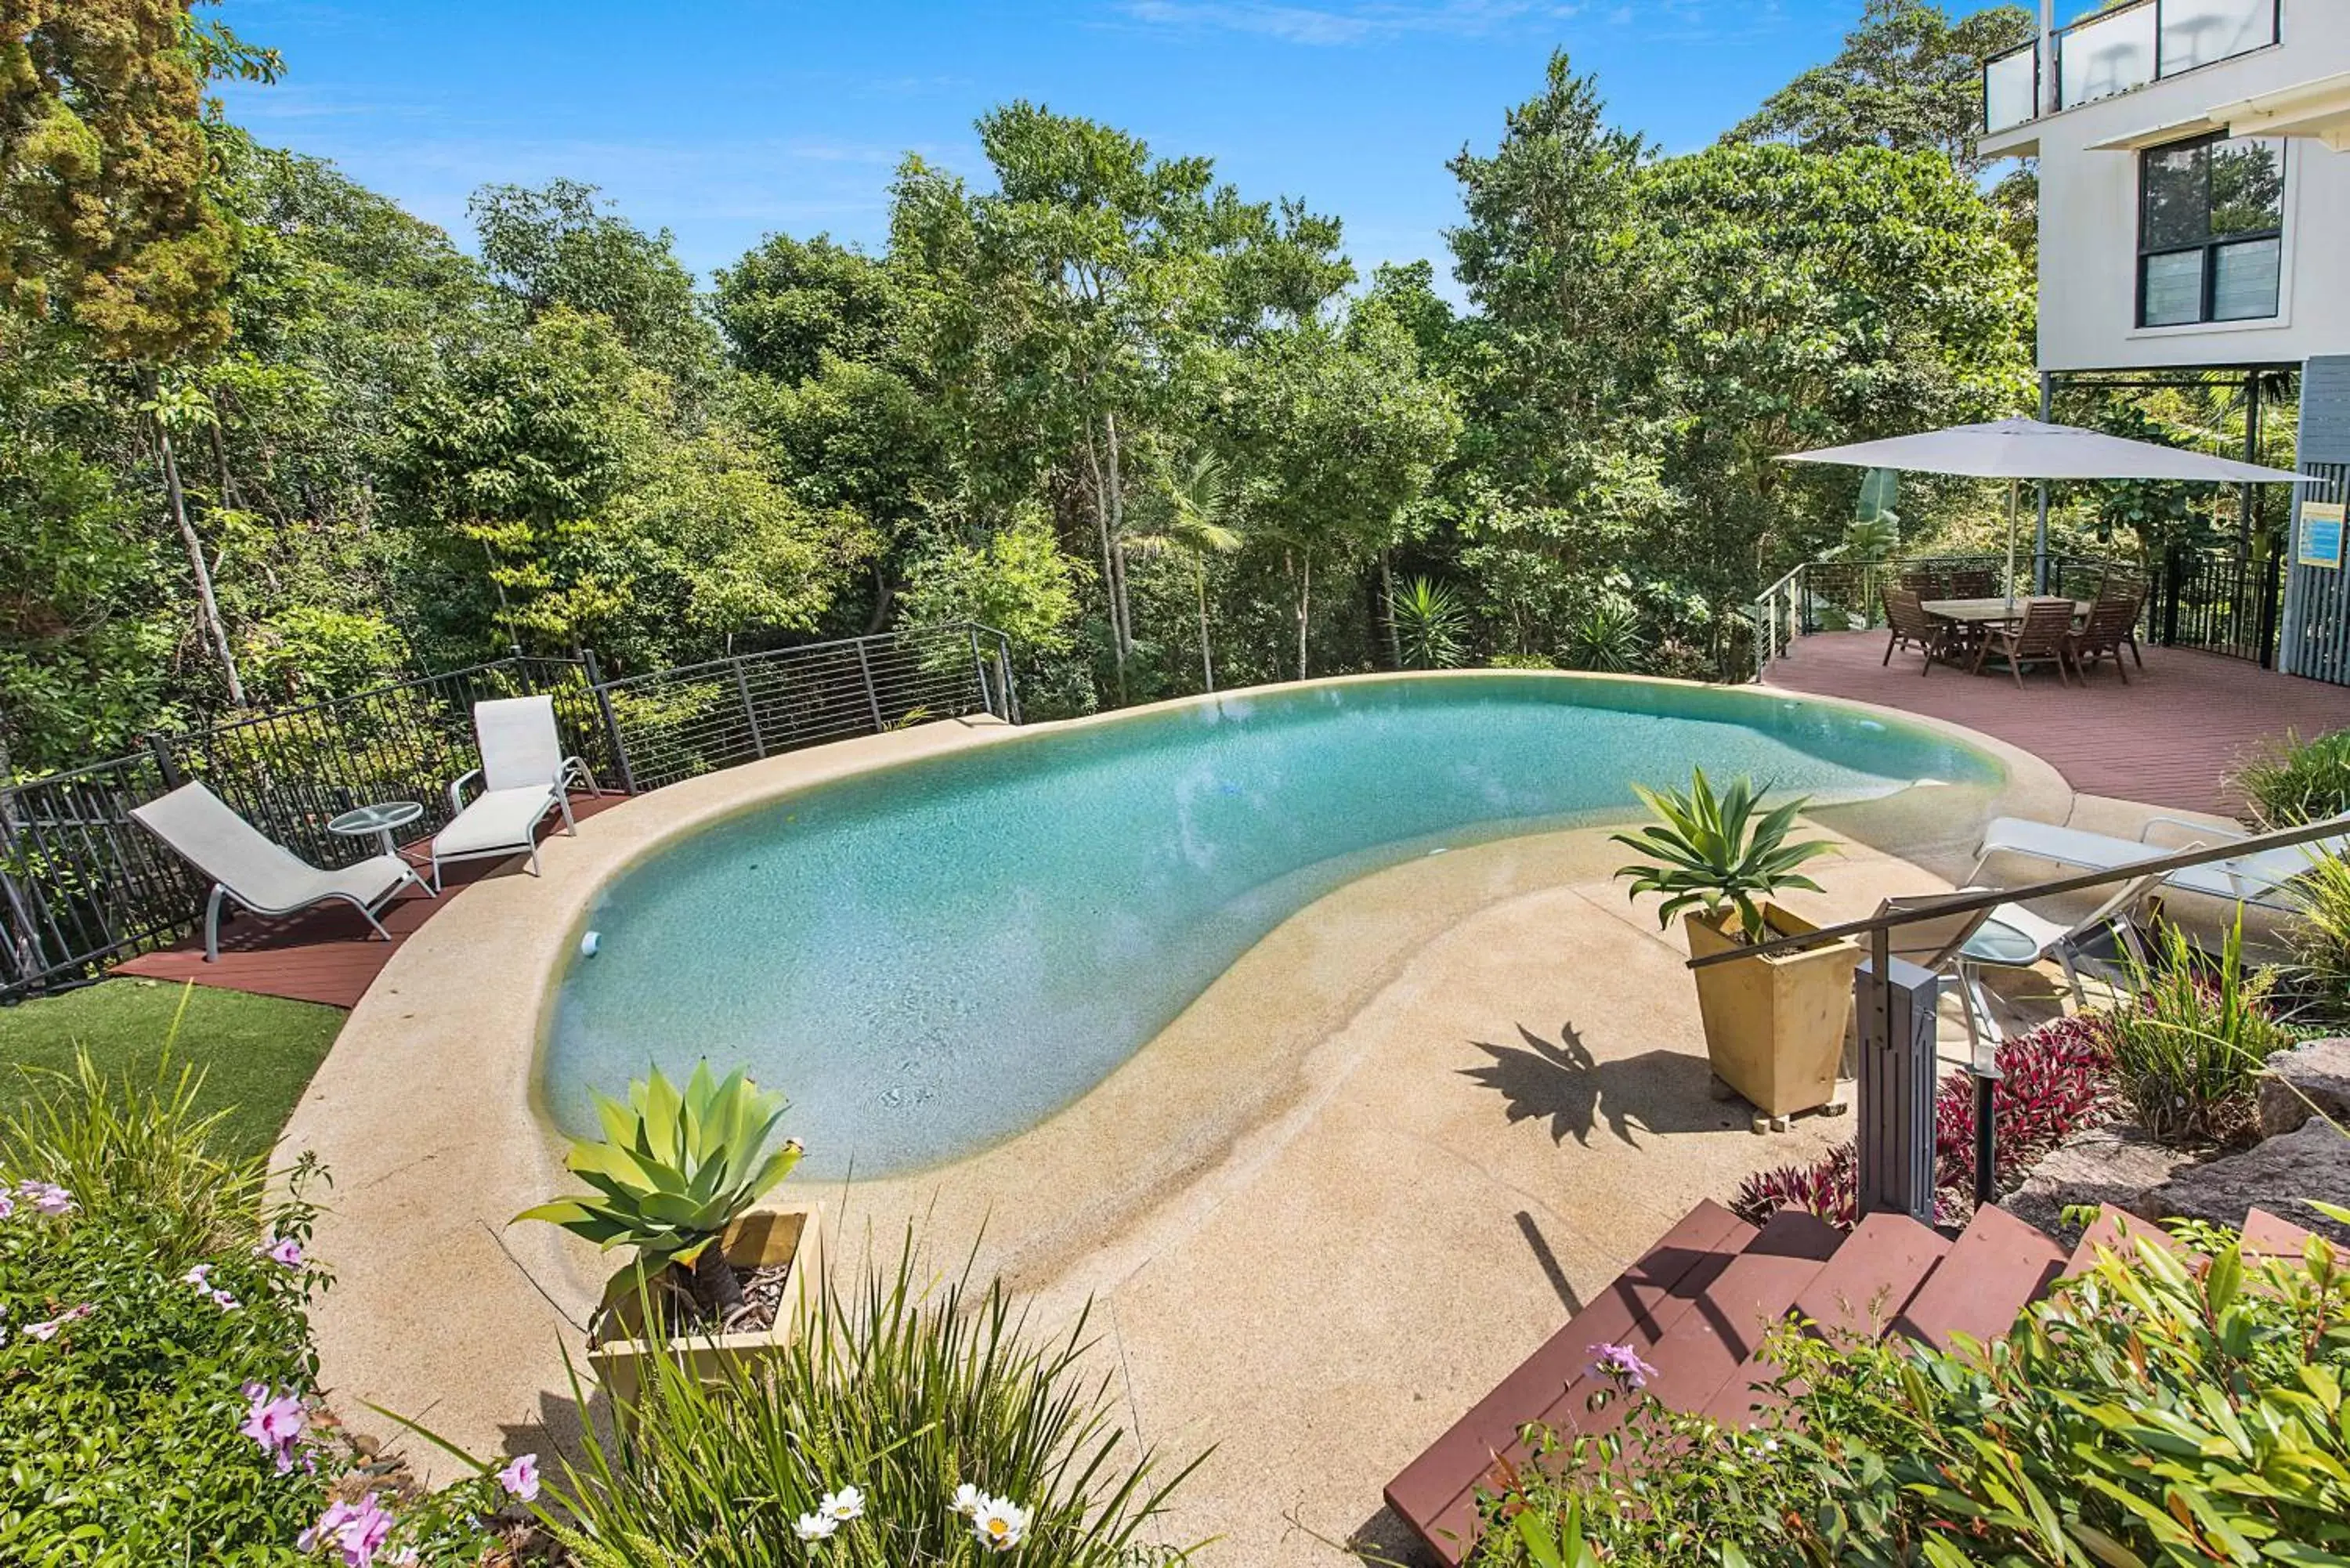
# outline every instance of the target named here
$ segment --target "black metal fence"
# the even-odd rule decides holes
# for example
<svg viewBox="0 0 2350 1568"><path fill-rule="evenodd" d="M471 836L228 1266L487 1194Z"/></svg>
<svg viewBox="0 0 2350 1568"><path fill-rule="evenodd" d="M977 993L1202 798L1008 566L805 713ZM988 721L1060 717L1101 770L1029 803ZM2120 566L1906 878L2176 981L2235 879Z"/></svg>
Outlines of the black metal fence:
<svg viewBox="0 0 2350 1568"><path fill-rule="evenodd" d="M1008 639L990 628L967 626L919 630L748 655L619 680L597 687L619 754L618 774L630 791L647 790L772 754L843 738L983 711L1017 722Z"/></svg>
<svg viewBox="0 0 2350 1568"><path fill-rule="evenodd" d="M2152 639L2163 645L2198 649L2251 660L2265 668L2273 667L2278 645L2282 580L2282 554L2272 549L2263 557L2247 557L2231 549L2179 548L2169 553L2162 562L2149 604L2147 630Z"/></svg>
<svg viewBox="0 0 2350 1568"><path fill-rule="evenodd" d="M1017 721L1008 639L991 629L957 625L821 644L608 680L591 653L577 660L513 658L179 735L154 737L141 753L0 788L0 999L88 978L109 962L176 940L199 920L208 885L128 815L134 806L198 778L265 835L317 865L346 865L375 852L375 840L332 834L325 824L338 813L378 801L415 800L424 810L411 833L426 836L450 820L449 783L480 764L471 711L484 699L550 694L567 751L587 760L601 785L632 794L783 751L921 722L985 712Z"/></svg>

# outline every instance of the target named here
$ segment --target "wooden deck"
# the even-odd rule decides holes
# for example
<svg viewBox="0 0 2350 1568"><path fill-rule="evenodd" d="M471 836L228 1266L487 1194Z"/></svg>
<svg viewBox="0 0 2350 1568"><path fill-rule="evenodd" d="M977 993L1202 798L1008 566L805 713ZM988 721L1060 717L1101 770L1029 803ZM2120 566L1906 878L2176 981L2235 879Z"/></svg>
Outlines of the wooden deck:
<svg viewBox="0 0 2350 1568"><path fill-rule="evenodd" d="M1976 676L1943 665L1920 677L1921 657L1904 651L1883 666L1886 632L1822 633L1796 639L1789 655L1773 664L1766 684L1792 691L1861 700L1973 728L2045 758L2077 791L2183 809L2236 815L2241 804L2222 781L2244 755L2263 741L2293 732L2305 738L2350 725L2350 689L2266 671L2247 661L2197 651L2149 647L2126 688L2107 664L2093 669L2086 684L2062 684L2049 670L2028 670L2020 692L2005 670Z"/></svg>
<svg viewBox="0 0 2350 1568"><path fill-rule="evenodd" d="M462 862L444 872L444 891L437 900L410 888L380 913L391 941L380 940L354 909L337 903L279 920L241 912L222 926L218 962L204 961L202 931L175 946L137 957L116 967L116 974L195 983L349 1009L356 1004L403 941L471 884L494 875L525 875L521 857ZM583 818L621 803L624 795L575 796L574 815ZM550 818L540 837L561 833L559 819Z"/></svg>

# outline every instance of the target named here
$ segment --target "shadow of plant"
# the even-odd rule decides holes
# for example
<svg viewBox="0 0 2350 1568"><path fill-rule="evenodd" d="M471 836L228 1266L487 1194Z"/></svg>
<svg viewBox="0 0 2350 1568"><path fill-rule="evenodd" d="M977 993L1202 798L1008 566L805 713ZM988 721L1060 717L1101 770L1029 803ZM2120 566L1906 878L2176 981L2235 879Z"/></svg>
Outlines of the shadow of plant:
<svg viewBox="0 0 2350 1568"><path fill-rule="evenodd" d="M1740 1125L1739 1107L1715 1101L1710 1093L1710 1072L1704 1060L1674 1051L1656 1050L1607 1063L1596 1060L1571 1023L1563 1026L1557 1044L1519 1024L1523 1046L1472 1042L1492 1059L1488 1064L1461 1069L1462 1075L1502 1095L1510 1124L1547 1119L1554 1142L1563 1144L1569 1136L1586 1147L1602 1122L1620 1142L1638 1148L1640 1132L1659 1135L1725 1129Z"/></svg>

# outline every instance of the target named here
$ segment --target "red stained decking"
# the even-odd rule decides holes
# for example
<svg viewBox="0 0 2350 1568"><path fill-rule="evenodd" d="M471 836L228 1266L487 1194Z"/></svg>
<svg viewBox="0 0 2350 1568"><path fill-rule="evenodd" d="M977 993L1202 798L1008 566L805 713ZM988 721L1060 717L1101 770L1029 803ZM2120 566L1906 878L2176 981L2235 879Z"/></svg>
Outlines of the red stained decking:
<svg viewBox="0 0 2350 1568"><path fill-rule="evenodd" d="M379 915L392 940L379 940L355 909L342 904L321 907L287 919L271 919L242 911L222 924L218 962L204 961L201 929L187 941L128 961L116 968L119 974L203 984L351 1009L403 941L469 885L493 875L528 875L520 858L463 862L444 871L444 891L437 900L408 888ZM625 796L582 796L573 798L574 815L583 818L619 803ZM561 833L559 819L550 818L540 837ZM411 857L423 858L419 845Z"/></svg>
<svg viewBox="0 0 2350 1568"><path fill-rule="evenodd" d="M2046 759L2077 791L2182 809L2234 814L2240 805L2221 780L2259 742L2293 730L2304 738L2350 725L2350 688L2272 673L2244 660L2183 649L2147 647L2143 671L2132 665L2126 688L2107 663L2093 668L2085 683L2061 684L2049 669L2029 670L2021 691L2004 669L1975 677L1944 665L1921 677L1918 654L1898 651L1889 668L1881 664L1887 636L1876 631L1821 634L1797 639L1789 655L1773 664L1766 683L1786 691L1860 700L1973 728Z"/></svg>

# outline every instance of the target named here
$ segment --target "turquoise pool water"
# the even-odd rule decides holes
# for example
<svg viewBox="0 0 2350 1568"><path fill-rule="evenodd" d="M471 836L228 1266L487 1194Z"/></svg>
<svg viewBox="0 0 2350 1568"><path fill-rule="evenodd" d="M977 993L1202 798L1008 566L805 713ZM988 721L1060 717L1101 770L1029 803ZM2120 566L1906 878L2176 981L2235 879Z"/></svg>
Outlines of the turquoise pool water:
<svg viewBox="0 0 2350 1568"><path fill-rule="evenodd" d="M652 1060L678 1075L704 1054L722 1070L739 1063L795 1102L785 1127L807 1145L805 1174L887 1176L963 1157L1033 1126L1109 1075L1271 928L1305 904L1377 867L1454 845L1631 813L1629 783L1678 784L1696 763L1719 778L1743 772L1783 788L1850 798L1929 779L1985 784L1999 776L1989 758L1936 735L1819 704L1742 691L1502 674L1273 690L1003 742L890 768L776 802L687 838L614 880L591 916L599 950L573 960L562 981L541 1067L548 1110L567 1131L592 1132L585 1085L617 1094Z"/></svg>

